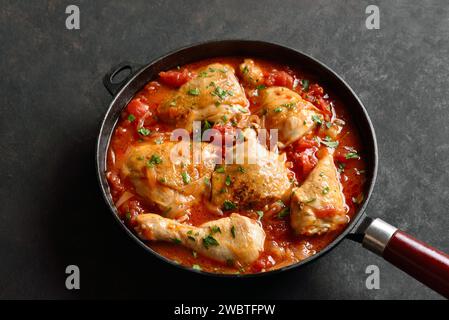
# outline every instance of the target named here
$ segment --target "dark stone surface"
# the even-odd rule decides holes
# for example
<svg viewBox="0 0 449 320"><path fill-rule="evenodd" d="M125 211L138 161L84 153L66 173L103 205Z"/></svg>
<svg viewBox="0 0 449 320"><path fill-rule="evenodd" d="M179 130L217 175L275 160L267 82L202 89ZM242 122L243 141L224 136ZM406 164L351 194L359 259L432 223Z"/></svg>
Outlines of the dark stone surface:
<svg viewBox="0 0 449 320"><path fill-rule="evenodd" d="M449 10L446 1L422 1L415 7L410 1L378 2L381 12L381 30L366 30L365 25L365 8L370 2L353 0L343 3L332 1L143 1L2 1L0 8L0 67L1 147L0 298L224 298L427 299L439 296L351 241L345 241L326 257L305 268L266 278L235 281L203 277L177 270L148 255L125 236L112 219L97 186L94 163L94 146L99 123L111 98L103 87L101 79L111 66L123 60L143 63L178 47L205 40L229 38L256 39L274 41L299 49L323 61L349 82L365 104L376 128L380 152L380 169L377 186L368 209L370 215L380 217L448 252L449 170L449 104L446 93L449 83ZM74 292L65 289L65 266L76 263L81 269L81 290ZM81 8L81 29L77 31L65 30L65 7L73 2ZM379 265L381 273L381 290L365 289L365 268L371 264Z"/></svg>

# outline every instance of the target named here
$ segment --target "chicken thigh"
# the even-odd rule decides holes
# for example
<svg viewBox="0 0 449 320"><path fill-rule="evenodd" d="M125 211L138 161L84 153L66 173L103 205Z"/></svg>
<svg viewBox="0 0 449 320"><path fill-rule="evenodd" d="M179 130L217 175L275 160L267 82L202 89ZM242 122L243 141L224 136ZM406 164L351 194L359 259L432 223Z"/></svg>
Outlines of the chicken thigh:
<svg viewBox="0 0 449 320"><path fill-rule="evenodd" d="M198 121L207 120L211 122L230 120L237 114L243 114L248 113L248 109L249 103L246 97L243 89L235 75L234 69L228 65L218 63L214 63L199 69L197 76L192 79L180 87L172 97L158 107L158 112L161 120L174 124L179 128L183 128L192 132L193 121Z"/></svg>
<svg viewBox="0 0 449 320"><path fill-rule="evenodd" d="M316 166L309 175L302 185L294 190L291 201L291 224L296 233L303 235L310 235L321 234L331 230L335 230L339 225L349 222L346 216L347 209L339 178L339 174L335 166L332 154L329 151L324 157L319 160Z"/></svg>
<svg viewBox="0 0 449 320"><path fill-rule="evenodd" d="M268 149L259 143L253 130L245 130L246 141L240 143L226 151L234 154L233 163L218 166L212 175L212 203L218 207L225 211L237 208L242 209L256 209L279 200L288 201L291 192L292 184L289 178L289 171L285 165L286 158L285 154L280 155Z"/></svg>
<svg viewBox="0 0 449 320"><path fill-rule="evenodd" d="M155 214L142 214L136 217L137 225L135 229L140 238L144 240L169 241L180 244L216 261L231 263L239 262L241 264L246 265L256 261L260 253L264 249L265 233L259 223L247 217L233 213L229 217L207 222L199 227L182 224L173 220L165 218Z"/></svg>
<svg viewBox="0 0 449 320"><path fill-rule="evenodd" d="M315 106L309 102L305 100L295 92L285 87L272 87L262 90L262 95L261 110L264 115L266 120L265 125L267 129L278 129L278 137L283 146L286 146L301 138L323 121L323 116Z"/></svg>
<svg viewBox="0 0 449 320"><path fill-rule="evenodd" d="M205 179L209 180L215 165L216 157L214 145L201 143L201 161L194 164L189 142L175 142L167 141L162 144L158 144L150 142L131 147L127 152L121 172L124 177L129 177L135 188L136 192L151 204L156 204L165 215L172 218L181 216L190 206L200 200L203 195L209 196L210 192L209 183L205 183Z"/></svg>

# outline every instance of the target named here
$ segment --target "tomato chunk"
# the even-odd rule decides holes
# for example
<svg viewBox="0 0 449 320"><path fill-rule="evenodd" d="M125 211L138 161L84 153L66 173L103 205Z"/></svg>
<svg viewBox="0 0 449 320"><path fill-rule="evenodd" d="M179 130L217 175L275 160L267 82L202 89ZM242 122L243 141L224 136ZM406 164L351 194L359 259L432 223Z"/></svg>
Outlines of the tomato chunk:
<svg viewBox="0 0 449 320"><path fill-rule="evenodd" d="M144 117L149 110L149 106L147 104L143 103L141 99L140 98L136 98L132 100L128 103L127 109L128 113L133 115L135 118L140 119Z"/></svg>
<svg viewBox="0 0 449 320"><path fill-rule="evenodd" d="M300 152L305 150L306 149L319 146L319 142L317 140L313 139L309 139L305 137L302 138L296 142L294 147L296 151Z"/></svg>
<svg viewBox="0 0 449 320"><path fill-rule="evenodd" d="M333 207L327 206L329 207L326 207L318 209L314 209L314 213L317 218L321 218L321 219L325 218L329 218L334 216L340 213L340 212Z"/></svg>
<svg viewBox="0 0 449 320"><path fill-rule="evenodd" d="M307 149L299 154L299 160L300 164L302 167L302 172L303 176L307 176L313 169L316 165L318 161L317 157L316 157L315 153L317 149L318 148L315 147Z"/></svg>
<svg viewBox="0 0 449 320"><path fill-rule="evenodd" d="M192 77L191 73L186 69L181 70L177 70L175 71L173 70L165 72L160 72L159 74L161 82L165 84L176 88L181 86L191 79Z"/></svg>
<svg viewBox="0 0 449 320"><path fill-rule="evenodd" d="M283 86L292 89L293 87L294 79L291 75L284 71L273 70L268 76L265 82L267 86Z"/></svg>

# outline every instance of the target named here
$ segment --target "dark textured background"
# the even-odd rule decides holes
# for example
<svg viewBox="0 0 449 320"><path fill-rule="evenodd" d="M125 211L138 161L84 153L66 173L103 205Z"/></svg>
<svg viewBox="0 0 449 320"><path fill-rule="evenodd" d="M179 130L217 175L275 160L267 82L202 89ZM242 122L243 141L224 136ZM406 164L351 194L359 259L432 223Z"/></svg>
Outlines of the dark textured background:
<svg viewBox="0 0 449 320"><path fill-rule="evenodd" d="M0 0L0 109L0 170L1 175L0 256L0 298L272 298L427 299L439 296L349 240L345 241L326 257L305 268L272 277L237 281L209 278L188 273L163 264L134 244L115 223L101 197L95 176L94 146L100 121L111 98L100 81L110 67L123 60L144 63L178 47L205 40L232 38L268 40L294 47L321 60L347 80L365 104L376 128L380 154L380 170L376 187L368 209L370 215L380 217L448 252L449 172L449 104L446 93L449 87L449 8L446 1L420 1L417 7L410 1L377 2L381 11L381 30L365 29L365 7L372 2L359 1L123 1L10 1ZM65 265L76 264L81 268L81 291L65 290ZM81 11L81 29L73 32L65 29L65 9L68 4L78 4ZM365 268L371 264L379 265L381 273L381 289L369 291L365 287Z"/></svg>

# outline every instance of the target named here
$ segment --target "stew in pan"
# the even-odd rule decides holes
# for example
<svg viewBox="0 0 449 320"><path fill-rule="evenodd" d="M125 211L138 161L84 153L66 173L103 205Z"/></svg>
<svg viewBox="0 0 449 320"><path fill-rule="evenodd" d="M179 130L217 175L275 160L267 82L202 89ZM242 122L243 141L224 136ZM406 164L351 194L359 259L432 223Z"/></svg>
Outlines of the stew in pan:
<svg viewBox="0 0 449 320"><path fill-rule="evenodd" d="M115 205L123 222L151 247L164 256L183 265L208 272L223 273L257 273L280 268L295 263L315 254L332 242L345 228L363 201L365 189L365 167L363 145L349 113L331 90L320 85L320 79L297 69L271 61L242 57L224 57L200 61L160 73L158 78L148 83L124 108L111 138L107 156L107 178Z"/></svg>

